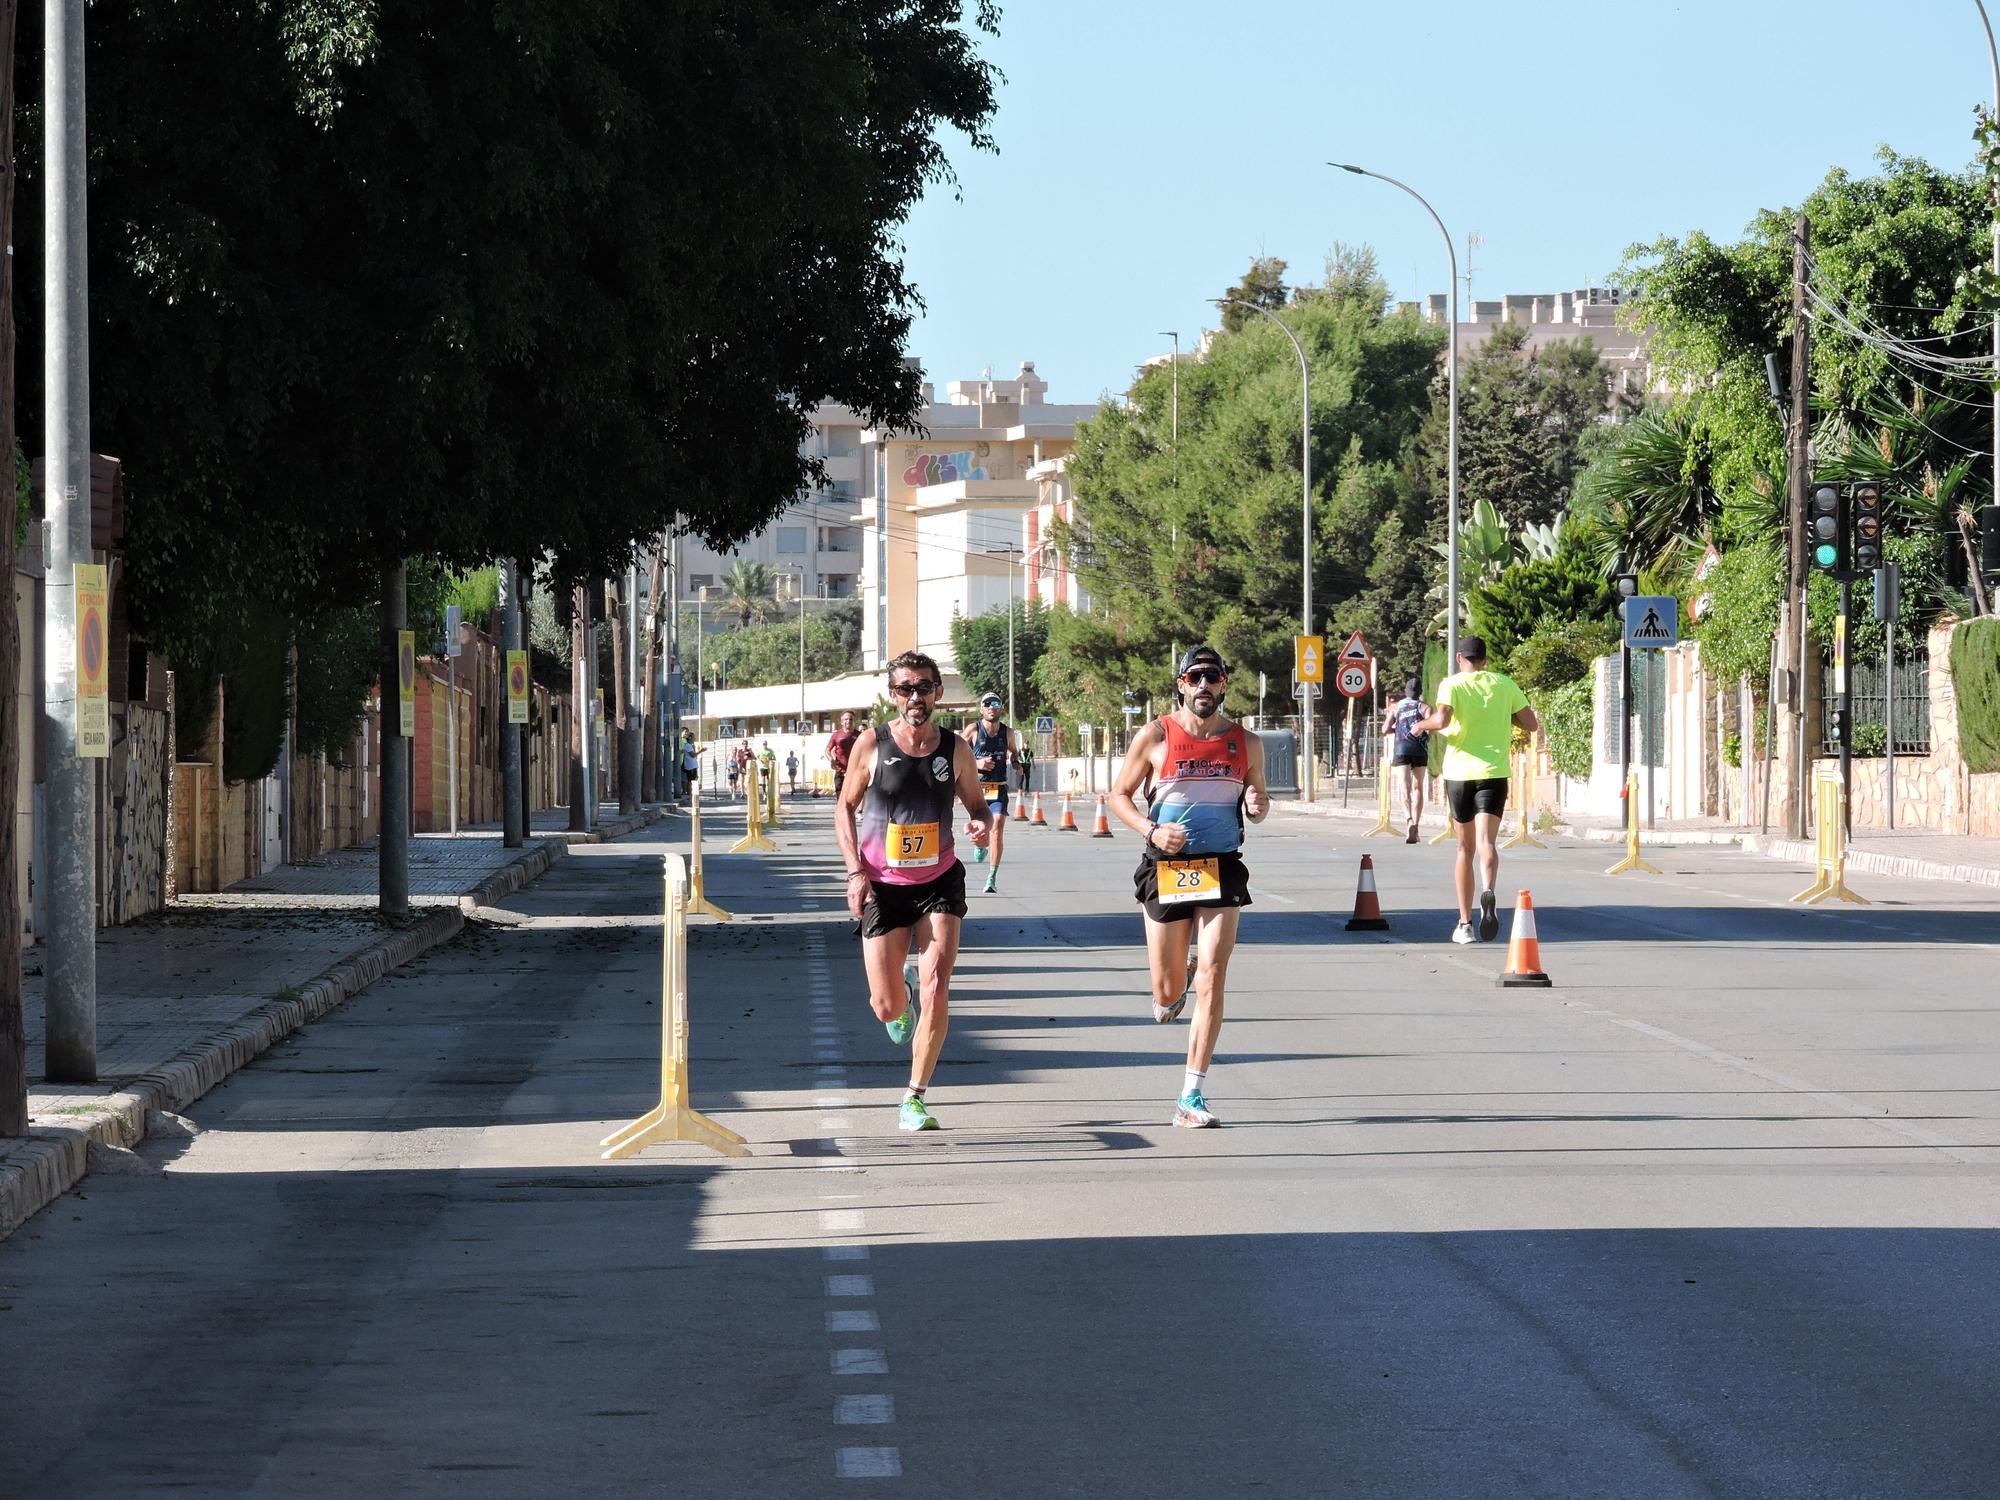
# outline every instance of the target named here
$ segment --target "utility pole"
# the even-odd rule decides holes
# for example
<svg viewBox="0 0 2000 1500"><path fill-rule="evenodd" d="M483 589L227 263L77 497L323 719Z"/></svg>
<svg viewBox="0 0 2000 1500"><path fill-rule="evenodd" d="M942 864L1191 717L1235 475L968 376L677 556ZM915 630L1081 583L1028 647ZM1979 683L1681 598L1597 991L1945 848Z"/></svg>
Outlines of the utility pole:
<svg viewBox="0 0 2000 1500"><path fill-rule="evenodd" d="M503 846L511 849L523 846L525 835L522 802L522 727L512 722L511 697L505 685L509 680L511 653L522 649L523 629L512 559L502 558L499 563L502 656L500 666L502 682L501 760L502 780Z"/></svg>
<svg viewBox="0 0 2000 1500"><path fill-rule="evenodd" d="M529 666L529 695L531 722L533 710L532 639L530 627L533 571L527 559L518 557L513 560L516 610L516 626L520 649L526 653ZM533 762L528 731L524 730L520 732L522 774L519 780L520 818L524 838L532 829L533 801ZM553 746L552 726L544 725L544 745Z"/></svg>
<svg viewBox="0 0 2000 1500"><path fill-rule="evenodd" d="M46 783L49 923L45 970L46 1077L52 1082L93 1082L96 1077L95 865L94 767L80 756L76 566L91 562L91 485L84 19L84 0L48 0L45 9L45 348L47 553L45 583Z"/></svg>
<svg viewBox="0 0 2000 1500"><path fill-rule="evenodd" d="M405 564L399 560L383 566L381 573L381 707L379 719L381 798L378 838L378 902L380 911L395 919L409 913L408 841L410 820L412 742L402 734L401 695L402 667L401 636L407 625L407 578Z"/></svg>
<svg viewBox="0 0 2000 1500"><path fill-rule="evenodd" d="M621 815L637 811L636 760L637 741L632 732L635 711L633 661L636 648L634 587L630 568L622 585L607 579L604 586L613 639L613 715L617 761L618 803Z"/></svg>
<svg viewBox="0 0 2000 1500"><path fill-rule="evenodd" d="M0 1137L21 1137L27 1134L26 1036L21 981L20 948L21 922L17 896L18 860L15 839L0 837ZM13 159L15 0L0 0L0 252L0 394L0 453L12 454L15 440L15 335L12 270L14 186ZM10 710L0 713L0 828L15 829L20 752L19 714ZM0 611L0 705L16 703L20 679L18 614L11 608ZM15 558L14 527L0 525L0 579L13 579Z"/></svg>
<svg viewBox="0 0 2000 1500"><path fill-rule="evenodd" d="M1806 294L1810 227L1803 212L1795 220L1793 235L1794 264L1791 411L1788 460L1789 580L1787 615L1789 658L1796 668L1788 700L1792 730L1792 772L1784 807L1789 838L1802 839L1806 825L1806 770L1808 763L1805 702L1809 640L1806 613L1807 577L1806 498L1811 466L1809 395L1810 391L1810 330Z"/></svg>

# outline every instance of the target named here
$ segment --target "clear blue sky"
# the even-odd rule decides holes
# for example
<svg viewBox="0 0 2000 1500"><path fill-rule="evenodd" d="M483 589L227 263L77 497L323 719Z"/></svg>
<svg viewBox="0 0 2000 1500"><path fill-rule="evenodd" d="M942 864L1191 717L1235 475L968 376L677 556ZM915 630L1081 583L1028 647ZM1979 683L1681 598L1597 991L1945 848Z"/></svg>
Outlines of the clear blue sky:
<svg viewBox="0 0 2000 1500"><path fill-rule="evenodd" d="M963 198L935 189L904 228L908 267L927 304L911 346L938 384L1035 359L1055 401L1086 401L1125 389L1140 361L1218 321L1210 305L1258 253L1286 258L1295 278L1316 278L1334 241L1371 245L1397 298L1448 289L1444 242L1419 206L1394 188L1320 165L1348 159L1404 179L1432 200L1460 246L1476 231L1474 295L1558 291L1604 281L1631 242L1698 228L1734 240L1758 208L1795 205L1835 164L1865 174L1879 144L1956 169L1972 160L1972 106L1992 97L1986 41L1972 0L1911 0L1903 5L1842 0L1688 0L1627 6L1587 0L1501 5L1435 0L1366 6L1327 0L1003 0L1002 34L983 50L1007 75L993 126L997 155L948 139Z"/></svg>

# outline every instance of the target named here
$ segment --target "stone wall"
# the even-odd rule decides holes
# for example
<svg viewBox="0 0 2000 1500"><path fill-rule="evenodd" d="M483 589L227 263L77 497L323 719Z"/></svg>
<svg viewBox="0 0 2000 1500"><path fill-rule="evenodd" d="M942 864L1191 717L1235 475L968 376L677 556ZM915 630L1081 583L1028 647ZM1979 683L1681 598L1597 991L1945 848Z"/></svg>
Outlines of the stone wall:
<svg viewBox="0 0 2000 1500"><path fill-rule="evenodd" d="M1928 755L1895 757L1895 824L1898 828L1929 829L1948 834L2000 837L2000 773L1973 774L1965 764L1959 742L1956 695L1950 667L1950 643L1957 621L1933 628L1928 637L1931 749ZM1884 763L1878 756L1853 760L1851 822L1856 829L1887 827ZM1815 761L1815 768L1838 770L1838 759Z"/></svg>

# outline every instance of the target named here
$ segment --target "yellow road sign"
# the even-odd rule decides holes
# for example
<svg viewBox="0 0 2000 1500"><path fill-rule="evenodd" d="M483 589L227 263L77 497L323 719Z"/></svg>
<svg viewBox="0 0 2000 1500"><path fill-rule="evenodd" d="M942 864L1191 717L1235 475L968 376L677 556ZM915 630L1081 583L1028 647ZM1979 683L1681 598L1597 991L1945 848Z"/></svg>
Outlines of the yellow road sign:
<svg viewBox="0 0 2000 1500"><path fill-rule="evenodd" d="M1299 682L1318 684L1324 682L1324 638L1317 635L1295 635L1295 676Z"/></svg>
<svg viewBox="0 0 2000 1500"><path fill-rule="evenodd" d="M525 724L529 722L529 677L528 654L527 650L509 650L507 654L508 680L508 723L513 724Z"/></svg>
<svg viewBox="0 0 2000 1500"><path fill-rule="evenodd" d="M415 707L416 665L415 632L408 630L398 632L399 733L404 737L413 737L415 729Z"/></svg>
<svg viewBox="0 0 2000 1500"><path fill-rule="evenodd" d="M110 741L108 710L108 583L103 565L74 564L74 590L77 663L77 755L82 758L108 758Z"/></svg>

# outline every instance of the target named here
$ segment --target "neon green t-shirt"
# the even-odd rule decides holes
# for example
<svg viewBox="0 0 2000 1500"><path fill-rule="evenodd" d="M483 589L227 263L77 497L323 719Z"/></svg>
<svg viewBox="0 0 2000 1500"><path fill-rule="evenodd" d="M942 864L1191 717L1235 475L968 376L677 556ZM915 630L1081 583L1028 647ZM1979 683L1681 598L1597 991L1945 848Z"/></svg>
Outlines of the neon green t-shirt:
<svg viewBox="0 0 2000 1500"><path fill-rule="evenodd" d="M1506 675L1484 669L1447 676L1437 689L1437 704L1450 706L1454 717L1445 732L1446 745L1442 771L1445 780L1461 781L1504 778L1509 774L1513 714L1528 705L1520 688Z"/></svg>

